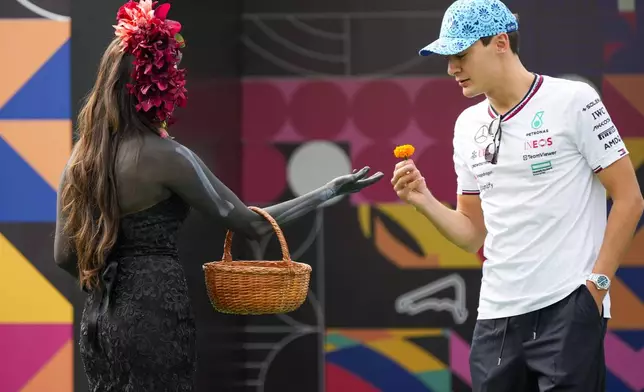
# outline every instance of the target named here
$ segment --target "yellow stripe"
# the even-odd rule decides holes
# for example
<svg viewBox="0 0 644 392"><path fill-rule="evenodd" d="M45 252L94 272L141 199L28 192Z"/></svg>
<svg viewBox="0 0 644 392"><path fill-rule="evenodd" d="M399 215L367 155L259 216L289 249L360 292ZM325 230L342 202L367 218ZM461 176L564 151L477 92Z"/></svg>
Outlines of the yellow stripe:
<svg viewBox="0 0 644 392"><path fill-rule="evenodd" d="M367 346L393 360L410 372L421 372L445 369L447 366L425 350L410 342L395 338L390 339L384 339L365 343Z"/></svg>
<svg viewBox="0 0 644 392"><path fill-rule="evenodd" d="M357 210L358 214L358 219L363 235L367 238L371 238L371 207L368 203L359 205Z"/></svg>
<svg viewBox="0 0 644 392"><path fill-rule="evenodd" d="M481 263L478 257L474 254L464 251L453 244L443 236L438 231L427 219L416 211L412 206L396 203L385 203L376 205L378 209L394 221L412 237L422 250L422 256L437 256L440 268L481 269Z"/></svg>

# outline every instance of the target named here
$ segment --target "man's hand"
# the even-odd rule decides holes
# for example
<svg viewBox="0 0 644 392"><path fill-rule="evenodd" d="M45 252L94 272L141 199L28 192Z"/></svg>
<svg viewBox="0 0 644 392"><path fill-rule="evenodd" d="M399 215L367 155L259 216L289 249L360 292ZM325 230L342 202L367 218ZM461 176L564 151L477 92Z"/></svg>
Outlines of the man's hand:
<svg viewBox="0 0 644 392"><path fill-rule="evenodd" d="M598 308L598 312L602 315L603 300L607 292L608 291L597 289L593 282L587 281L586 284L589 290L595 301Z"/></svg>
<svg viewBox="0 0 644 392"><path fill-rule="evenodd" d="M398 163L395 167L391 183L395 192L400 199L414 206L419 206L425 200L429 198L430 194L424 178L411 159L407 159Z"/></svg>

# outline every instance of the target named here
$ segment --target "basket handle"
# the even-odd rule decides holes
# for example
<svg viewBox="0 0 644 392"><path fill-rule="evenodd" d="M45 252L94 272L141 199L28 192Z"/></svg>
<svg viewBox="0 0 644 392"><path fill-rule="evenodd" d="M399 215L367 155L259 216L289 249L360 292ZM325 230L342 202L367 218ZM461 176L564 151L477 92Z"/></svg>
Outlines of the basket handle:
<svg viewBox="0 0 644 392"><path fill-rule="evenodd" d="M248 208L264 217L271 225L278 238L283 256L283 261L290 263L292 262L289 250L282 231L275 219L267 212L259 207L249 206ZM223 262L232 262L232 243L233 233L231 230L227 230L224 245Z"/></svg>

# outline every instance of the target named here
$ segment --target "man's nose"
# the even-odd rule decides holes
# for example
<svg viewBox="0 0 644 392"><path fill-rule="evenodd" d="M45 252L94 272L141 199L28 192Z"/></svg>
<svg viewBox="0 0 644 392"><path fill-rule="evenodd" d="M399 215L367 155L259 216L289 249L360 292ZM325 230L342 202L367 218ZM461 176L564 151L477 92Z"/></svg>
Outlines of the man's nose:
<svg viewBox="0 0 644 392"><path fill-rule="evenodd" d="M447 71L448 75L453 76L455 76L460 70L460 65L458 60L453 58L454 57L449 57L448 60L448 64Z"/></svg>

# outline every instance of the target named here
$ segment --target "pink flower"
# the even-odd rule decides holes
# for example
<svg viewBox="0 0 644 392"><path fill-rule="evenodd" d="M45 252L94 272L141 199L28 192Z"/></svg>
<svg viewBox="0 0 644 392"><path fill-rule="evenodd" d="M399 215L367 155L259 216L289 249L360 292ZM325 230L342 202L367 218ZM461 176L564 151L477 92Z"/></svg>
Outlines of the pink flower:
<svg viewBox="0 0 644 392"><path fill-rule="evenodd" d="M182 107L186 104L187 96L185 73L185 69L178 69L178 64L181 59L180 49L185 46L184 38L179 34L181 27L181 23L166 18L171 7L168 2L155 8L158 3L151 0L129 1L118 10L117 17L118 24L114 26L116 36L120 38L120 45L122 50L132 54L134 58L134 68L131 75L131 82L127 84L128 91L138 99L136 110L143 112L153 121L173 124L172 114L177 107Z"/></svg>
<svg viewBox="0 0 644 392"><path fill-rule="evenodd" d="M156 9L154 13L155 17L156 17L162 20L165 20L169 11L171 7L169 3L166 3L161 5L157 8Z"/></svg>

